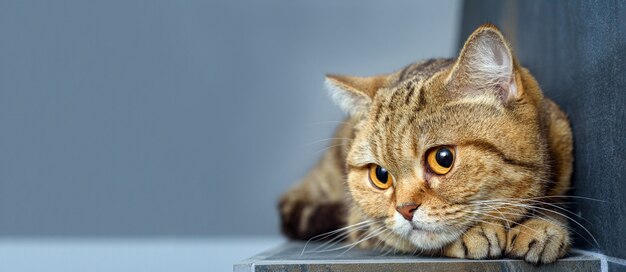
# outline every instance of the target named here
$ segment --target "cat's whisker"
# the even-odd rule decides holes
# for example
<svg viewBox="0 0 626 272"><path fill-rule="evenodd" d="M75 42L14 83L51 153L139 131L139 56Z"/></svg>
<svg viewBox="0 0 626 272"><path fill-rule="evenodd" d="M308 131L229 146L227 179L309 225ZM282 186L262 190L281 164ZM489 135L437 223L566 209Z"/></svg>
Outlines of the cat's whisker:
<svg viewBox="0 0 626 272"><path fill-rule="evenodd" d="M569 226L568 225L551 218L546 214L541 212L535 211L540 214L540 216L536 215L527 215L529 219L530 218L534 218L543 220L551 222L564 228L571 232L575 233L576 234L583 239L588 243L591 244L592 242L587 239L584 235L577 231L573 228ZM503 212L503 213L517 216L524 215L526 214L522 213L517 213Z"/></svg>
<svg viewBox="0 0 626 272"><path fill-rule="evenodd" d="M474 221L469 221L471 222L482 223L497 226L502 226L496 223L483 220L477 219L472 220ZM521 225L519 226L523 226L526 229L531 231L535 234L540 234L540 232L539 231L529 227L527 226ZM528 233L524 230L522 229L518 230L522 233Z"/></svg>
<svg viewBox="0 0 626 272"><path fill-rule="evenodd" d="M342 231L355 227L365 224L371 223L375 221L372 220L367 220L347 226L331 231L321 234L315 236L310 239L309 240L309 241L313 240L317 238L326 238L324 237L319 237L322 236L328 236L338 232Z"/></svg>
<svg viewBox="0 0 626 272"><path fill-rule="evenodd" d="M354 229L352 229L329 241L328 241L321 245L315 248L314 251L316 250L323 249L328 249L333 247L339 243L343 242L344 240L349 238L350 234L354 233L354 232L362 230L368 228L372 226L372 224L367 224L369 225L359 227Z"/></svg>
<svg viewBox="0 0 626 272"><path fill-rule="evenodd" d="M546 214L540 213L544 216L542 217L536 217L548 221L552 222L565 228L576 233L577 234L582 237L582 235L574 230L563 224L551 219ZM489 214L481 214L483 215L496 218L503 220L505 220L507 224L507 227L510 228L509 222L513 223L515 225L519 225L520 227L524 227L533 231L538 234L536 231L522 224L519 224L513 221L507 219L503 217L494 216ZM524 212L519 212L515 213L509 212L502 212L498 210L496 210L498 212L502 214L506 214L518 216L526 215L526 213ZM495 210L492 206L488 208ZM529 217L533 218L533 215ZM486 223L488 222L483 222Z"/></svg>
<svg viewBox="0 0 626 272"><path fill-rule="evenodd" d="M525 198L505 198L503 199L518 200L537 199L550 199L554 198L558 199L567 198L572 198L600 202L609 202L607 201L583 196L567 195L553 195L551 196L544 196Z"/></svg>
<svg viewBox="0 0 626 272"><path fill-rule="evenodd" d="M546 214L539 211L534 210L533 212L537 213L541 215L541 216L542 217L531 214L529 214L527 210L521 211L510 210L509 208L503 207L497 207L490 206L486 207L479 207L478 211L487 212L491 212L495 211L502 215L506 214L507 215L511 215L519 217L524 216L528 217L529 218L533 218L544 219L550 221L550 216ZM506 209L509 211L500 211L500 209ZM488 208L489 209L484 209L484 208ZM564 227L568 227L566 226L564 225ZM505 205L507 204L502 204ZM532 207L535 208L537 207Z"/></svg>
<svg viewBox="0 0 626 272"><path fill-rule="evenodd" d="M549 209L541 207L533 206L531 205L518 203L500 202L500 204L526 208L536 210L537 209L545 211L559 215L564 217L568 219L579 226L580 227L593 239L595 244L599 247L601 246L595 237L589 230L576 220L569 216L563 213ZM548 215L541 213L546 216Z"/></svg>
<svg viewBox="0 0 626 272"><path fill-rule="evenodd" d="M577 222L577 221L563 213L549 209L542 207L536 206L532 204L518 203L509 202L501 201L491 201L492 203L496 203L498 204L511 206L522 207L536 211L536 209L543 210L548 212L552 212L559 215L563 216L573 221ZM583 218L583 217L568 210L564 210L566 212L579 217L584 220L587 220ZM544 213L541 214L545 215ZM547 203L542 203L545 204Z"/></svg>
<svg viewBox="0 0 626 272"><path fill-rule="evenodd" d="M580 215L568 210L565 208L555 204L556 203L550 203L542 201L540 201L532 199L526 199L526 201L529 201L552 207L558 209L575 216L591 224L592 223L585 218ZM509 203L505 201L498 201L501 200L509 200L505 198L501 199L494 199L488 202ZM518 199L514 199L514 200L518 200ZM519 200L523 200L521 199L519 199Z"/></svg>
<svg viewBox="0 0 626 272"><path fill-rule="evenodd" d="M525 225L518 225L522 227L519 230L518 228L519 233L524 233L522 234L530 235L531 233L538 236L542 235L542 234L539 230L532 228L531 228ZM487 222L482 222L485 223Z"/></svg>
<svg viewBox="0 0 626 272"><path fill-rule="evenodd" d="M415 248L411 254L411 255L415 255L418 251L420 248L416 247Z"/></svg>
<svg viewBox="0 0 626 272"><path fill-rule="evenodd" d="M392 253L390 252L393 252L393 254L396 254L396 248L394 247L389 247L389 250L380 256L386 256Z"/></svg>
<svg viewBox="0 0 626 272"><path fill-rule="evenodd" d="M495 210L497 212L502 216L507 215L511 215L520 217L526 215L528 215L524 212L516 212L512 211L510 212ZM480 210L483 212L490 212L494 210L492 210ZM516 222L515 224L517 224ZM510 226L509 227L510 229Z"/></svg>
<svg viewBox="0 0 626 272"><path fill-rule="evenodd" d="M511 209L502 206L498 207L488 206L485 208L490 208L488 209L484 209L485 207L480 207L479 210L483 212L490 212L495 211L503 215L505 214L514 216L519 217L525 216L531 218L539 218L544 219L549 221L553 220L549 220L550 216L546 214L536 210L534 209L538 207L536 207L531 205L529 208L524 208L524 210L522 211L509 210ZM534 213L538 213L543 216L541 217L537 216L530 214L529 215L528 209L532 209ZM505 205L515 206L515 204L520 204L518 203L502 203L501 204L507 206ZM507 209L507 211L500 211L500 209ZM565 224L564 227L568 227Z"/></svg>
<svg viewBox="0 0 626 272"><path fill-rule="evenodd" d="M527 199L519 199L521 202L522 200L534 202L549 206L563 211L579 218L585 221L586 222L591 224L592 223L585 218L580 215L566 209L566 208L556 205L553 203L549 203L535 200ZM523 203L516 203L504 201L504 199L501 200L495 199L491 200L487 200L483 202L479 202L482 204L488 203L497 204L506 204L510 203L517 204L525 204ZM532 207L538 207L531 204L527 204L525 205L529 205Z"/></svg>
<svg viewBox="0 0 626 272"><path fill-rule="evenodd" d="M327 138L323 139L311 142L304 145L305 146L313 145L314 144L323 142L327 141L338 140L342 140L351 141L354 139L348 138Z"/></svg>
<svg viewBox="0 0 626 272"><path fill-rule="evenodd" d="M355 247L362 242L369 240L380 235L387 231L390 231L384 226L382 226L375 231L359 241L358 241L352 244L355 244L351 246L340 254L338 255L340 256L344 254L350 250Z"/></svg>
<svg viewBox="0 0 626 272"><path fill-rule="evenodd" d="M307 247L310 242L315 240L316 239L324 239L330 236L343 231L348 230L355 227L361 226L365 224L371 223L374 220L366 220L355 224L344 227L331 231L314 236L308 240L305 244L301 253L301 256L305 251ZM332 239L334 240L336 237ZM339 234L342 235L344 234Z"/></svg>
<svg viewBox="0 0 626 272"><path fill-rule="evenodd" d="M355 242L345 245L341 246L337 248L319 250L315 251L312 252L317 253L318 253L334 251L342 249L353 246L353 245L357 245L362 242L368 240L372 238L371 234L385 228L384 226L377 228L373 230L367 230L363 235L359 236L358 240Z"/></svg>
<svg viewBox="0 0 626 272"><path fill-rule="evenodd" d="M496 209L497 213L498 212L503 218L504 216L503 212L499 209ZM507 229L510 229L511 227L510 222L506 221L506 225Z"/></svg>
<svg viewBox="0 0 626 272"><path fill-rule="evenodd" d="M469 206L475 209L474 211L470 210L469 212L474 212L475 214L477 211L479 215L489 215L485 212L495 211L499 213L503 216L498 218L505 220L506 226L509 230L512 226L508 224L511 223L515 224L515 222L506 219L500 210L503 207L500 207L496 206L491 203L483 202L477 202L475 203L471 203L467 206ZM489 208L487 209L484 208Z"/></svg>
<svg viewBox="0 0 626 272"><path fill-rule="evenodd" d="M386 236L381 239L380 238L378 242L375 246L375 248L379 246L382 243L387 240L387 238L393 234L392 230L391 232L390 230L389 232ZM383 245L383 249L385 245L386 246L384 243Z"/></svg>
<svg viewBox="0 0 626 272"><path fill-rule="evenodd" d="M391 253L392 250L393 252L394 248L395 247L390 247L389 250L388 250L380 256L385 256Z"/></svg>
<svg viewBox="0 0 626 272"><path fill-rule="evenodd" d="M360 237L362 237L369 231L368 227L369 228L376 224L380 222L380 220L369 220L366 222L362 222L363 224L356 226L357 224L351 226L351 228L342 230L344 232L336 237L335 237L321 245L320 245L313 249L315 252L315 250L332 248L332 247L350 237L349 236L349 235L355 232L360 231L364 229L368 229Z"/></svg>
<svg viewBox="0 0 626 272"><path fill-rule="evenodd" d="M552 218L548 215L545 213L538 211L534 211L540 215L526 215L530 218L534 218L548 221L560 226L568 230L569 231L574 233L587 242L587 243L592 244L592 242L587 239L584 235L572 227L571 227L564 223ZM592 239L593 237L594 239L593 235L587 231L587 233ZM600 245L595 240L595 239L594 240L599 248ZM578 224L578 222L577 222L572 219L569 220L573 221Z"/></svg>
<svg viewBox="0 0 626 272"><path fill-rule="evenodd" d="M326 249L331 248L349 238L350 234L354 233L354 232L365 228L368 226L363 226L365 227L356 228L341 234L328 241L314 248L313 251L314 252L321 249Z"/></svg>
<svg viewBox="0 0 626 272"><path fill-rule="evenodd" d="M532 215L528 217L530 218L534 218L543 220L551 222L562 227L566 229L570 232L574 233L587 242L587 243L592 244L592 242L587 239L584 235L577 231L573 228L564 223L554 219L550 218L546 215L540 212L539 213L543 216Z"/></svg>
<svg viewBox="0 0 626 272"><path fill-rule="evenodd" d="M318 246L313 249L313 251L326 248L329 248L339 243L348 238L351 233L367 228L371 226L376 223L376 221L370 220L356 224L352 225L351 226L340 229L339 231L343 232L330 240L325 242L321 245ZM303 248L303 253L306 248L306 244L304 250Z"/></svg>
<svg viewBox="0 0 626 272"><path fill-rule="evenodd" d="M555 202L547 202L534 199L530 198L495 198L497 199L477 200L469 201L470 205L471 204L490 203L496 201L512 201L512 202L516 201L521 202L525 202L529 201L539 203L548 203L556 205L557 204L575 204L576 202L569 201L567 202L561 202L563 201Z"/></svg>
<svg viewBox="0 0 626 272"><path fill-rule="evenodd" d="M346 143L341 143L343 144L338 144L329 146L319 150L313 153L313 154L317 154L318 153L323 152L332 148L339 147L346 145Z"/></svg>
<svg viewBox="0 0 626 272"><path fill-rule="evenodd" d="M486 216L500 220L501 220L515 224L516 224L516 222L509 220L505 218L487 214L486 213L474 212L481 215ZM519 226L521 226L530 230L532 230L535 234L540 235L540 232L522 224L519 224ZM480 220L479 219L475 221L486 223L497 226L502 226L498 224L497 223Z"/></svg>

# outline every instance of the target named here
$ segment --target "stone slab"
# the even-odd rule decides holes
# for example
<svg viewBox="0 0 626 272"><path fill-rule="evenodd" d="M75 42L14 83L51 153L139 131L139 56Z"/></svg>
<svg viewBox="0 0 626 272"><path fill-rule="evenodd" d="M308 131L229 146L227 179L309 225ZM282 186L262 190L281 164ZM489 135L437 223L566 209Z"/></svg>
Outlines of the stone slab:
<svg viewBox="0 0 626 272"><path fill-rule="evenodd" d="M601 259L591 254L586 254L582 251L577 251L553 264L536 266L520 260L507 259L487 260L473 260L446 258L425 257L421 256L390 254L385 255L380 252L364 250L355 248L348 250L340 249L321 252L315 250L321 243L309 243L305 252L303 254L304 242L289 242L252 257L234 265L234 271L238 272L259 271L566 271L570 272L587 271L601 271Z"/></svg>

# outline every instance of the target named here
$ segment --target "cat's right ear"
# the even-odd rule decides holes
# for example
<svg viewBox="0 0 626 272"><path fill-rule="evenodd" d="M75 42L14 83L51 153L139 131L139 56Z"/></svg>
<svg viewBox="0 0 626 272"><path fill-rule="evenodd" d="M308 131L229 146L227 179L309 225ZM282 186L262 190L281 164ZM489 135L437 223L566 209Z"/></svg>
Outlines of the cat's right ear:
<svg viewBox="0 0 626 272"><path fill-rule="evenodd" d="M369 77L362 77L328 74L326 77L326 86L331 97L345 112L351 116L363 116L369 111L372 101L378 90L386 85L388 81L388 75L381 75Z"/></svg>
<svg viewBox="0 0 626 272"><path fill-rule="evenodd" d="M523 89L517 77L517 68L513 53L508 43L499 29L493 25L489 24L484 24L472 33L465 43L461 52L447 79L447 82L453 91L464 94L496 94L503 102L507 103L520 98L523 93Z"/></svg>

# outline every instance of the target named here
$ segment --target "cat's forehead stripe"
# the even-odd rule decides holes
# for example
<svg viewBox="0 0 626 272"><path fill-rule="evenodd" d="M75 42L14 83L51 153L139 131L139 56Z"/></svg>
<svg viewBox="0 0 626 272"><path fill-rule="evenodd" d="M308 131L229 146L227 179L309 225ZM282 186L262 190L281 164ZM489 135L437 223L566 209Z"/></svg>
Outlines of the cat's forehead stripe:
<svg viewBox="0 0 626 272"><path fill-rule="evenodd" d="M371 117L372 133L368 142L368 149L372 156L382 159L387 163L395 166L399 163L398 152L409 149L414 152L418 152L412 148L419 146L417 134L431 129L433 124L454 119L454 116L432 113L427 115L420 113L427 105L428 90L426 85L428 80L451 65L454 60L450 59L431 59L410 65L401 70L395 86L387 88L378 92L375 101ZM454 112L465 112L461 108L490 108L486 111L493 111L498 109L494 100L479 98L464 98L443 103L439 109Z"/></svg>
<svg viewBox="0 0 626 272"><path fill-rule="evenodd" d="M464 99L444 104L440 109L439 113L432 112L428 115L420 114L419 107L420 102L414 103L408 109L406 106L398 107L383 107L381 118L372 123L373 129L372 133L368 142L370 151L372 156L384 161L387 167L393 167L401 170L402 158L407 158L420 155L418 153L406 154L403 151L419 152L419 146L425 144L419 142L420 138L418 135L427 131L432 131L434 124L441 124L449 121L458 120L458 114L463 113L465 117L469 118L470 122L480 122L480 119L472 118L473 114L466 115L473 112L482 112L484 117L489 112L496 113L502 110L495 100L478 98ZM413 95L416 97L423 95L423 90L418 90L419 95ZM396 99L404 99L404 96L396 96ZM404 92L405 95L410 95L410 92ZM443 112L448 114L439 114Z"/></svg>

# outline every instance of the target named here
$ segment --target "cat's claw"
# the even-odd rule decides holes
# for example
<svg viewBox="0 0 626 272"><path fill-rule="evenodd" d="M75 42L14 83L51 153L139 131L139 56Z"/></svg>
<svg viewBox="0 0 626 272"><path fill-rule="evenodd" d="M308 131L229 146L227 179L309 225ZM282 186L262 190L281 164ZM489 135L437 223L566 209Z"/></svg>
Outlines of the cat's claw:
<svg viewBox="0 0 626 272"><path fill-rule="evenodd" d="M501 224L488 222L489 223L481 223L471 228L463 234L461 238L444 248L444 255L448 257L478 259L497 258L502 256L507 236L505 227Z"/></svg>
<svg viewBox="0 0 626 272"><path fill-rule="evenodd" d="M551 263L562 257L566 254L571 242L569 236L568 230L562 224L544 219L530 219L511 229L508 233L506 247L506 256L512 258L523 259L531 263Z"/></svg>

